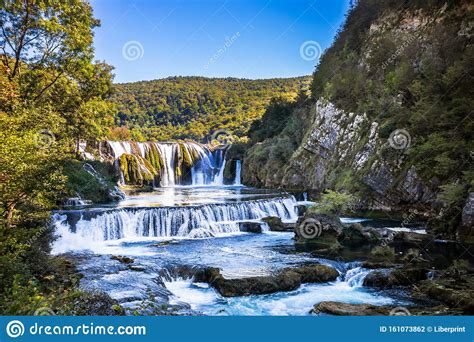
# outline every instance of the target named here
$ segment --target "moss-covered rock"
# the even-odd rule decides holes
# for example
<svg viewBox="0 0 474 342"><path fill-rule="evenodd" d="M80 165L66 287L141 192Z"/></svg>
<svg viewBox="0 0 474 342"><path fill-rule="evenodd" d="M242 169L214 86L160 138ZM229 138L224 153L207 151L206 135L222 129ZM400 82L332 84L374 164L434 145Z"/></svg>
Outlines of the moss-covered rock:
<svg viewBox="0 0 474 342"><path fill-rule="evenodd" d="M68 192L64 194L65 198L77 197L83 200L88 200L94 203L104 203L119 200L121 196L117 193L116 184L119 177L115 168L110 164L97 161L86 161L68 160L64 165L64 174L67 178L66 187ZM96 177L88 171L91 167Z"/></svg>
<svg viewBox="0 0 474 342"><path fill-rule="evenodd" d="M138 155L132 154L122 154L119 159L119 166L126 184L131 184L142 185L151 184L158 179L160 172L146 159Z"/></svg>

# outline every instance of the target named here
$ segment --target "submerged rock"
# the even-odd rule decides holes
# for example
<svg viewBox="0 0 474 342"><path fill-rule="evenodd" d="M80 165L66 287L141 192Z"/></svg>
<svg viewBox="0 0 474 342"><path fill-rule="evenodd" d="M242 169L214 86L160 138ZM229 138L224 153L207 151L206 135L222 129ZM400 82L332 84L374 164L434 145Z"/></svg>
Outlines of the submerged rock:
<svg viewBox="0 0 474 342"><path fill-rule="evenodd" d="M188 234L188 238L192 238L190 239L197 238L209 238L214 237L214 234L210 231L203 228L199 228L195 229L192 229Z"/></svg>
<svg viewBox="0 0 474 342"><path fill-rule="evenodd" d="M134 259L126 256L116 255L112 256L111 255L110 259L118 261L121 263L128 264L130 264L134 262Z"/></svg>
<svg viewBox="0 0 474 342"><path fill-rule="evenodd" d="M140 272L146 271L144 270L147 269L143 266L131 266L133 265L129 266L129 269L133 271Z"/></svg>
<svg viewBox="0 0 474 342"><path fill-rule="evenodd" d="M424 234L413 232L407 232L403 231L401 232L397 232L393 237L393 241L396 243L412 244L413 245L426 244L434 240L435 239L433 235L428 234Z"/></svg>

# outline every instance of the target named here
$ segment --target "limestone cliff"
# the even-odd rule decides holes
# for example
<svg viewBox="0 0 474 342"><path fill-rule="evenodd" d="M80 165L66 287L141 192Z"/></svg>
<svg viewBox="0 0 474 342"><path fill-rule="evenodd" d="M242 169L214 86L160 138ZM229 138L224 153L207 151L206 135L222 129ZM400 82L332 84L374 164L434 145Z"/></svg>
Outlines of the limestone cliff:
<svg viewBox="0 0 474 342"><path fill-rule="evenodd" d="M255 141L245 155L243 163L243 179L247 184L309 191L315 194L329 188L357 193L363 206L370 209L417 210L431 217L434 225L449 236L462 222L472 222L472 200L465 200L472 189L473 120L472 115L474 50L472 44L474 5L467 1L402 2L361 0L349 14L346 22L332 46L325 52L313 76L312 95L305 103L294 110L291 120L298 122L294 129L287 128L262 141ZM472 227L467 227L463 233L472 234Z"/></svg>

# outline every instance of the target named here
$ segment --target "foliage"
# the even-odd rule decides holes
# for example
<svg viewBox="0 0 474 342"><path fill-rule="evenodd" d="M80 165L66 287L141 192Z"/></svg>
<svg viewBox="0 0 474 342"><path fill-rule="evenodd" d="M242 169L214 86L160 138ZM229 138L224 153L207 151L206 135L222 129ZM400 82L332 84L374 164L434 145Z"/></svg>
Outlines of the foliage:
<svg viewBox="0 0 474 342"><path fill-rule="evenodd" d="M283 130L287 123L296 104L295 102L290 102L282 98L273 98L267 107L261 119L254 121L250 127L251 141L253 143L259 142L277 135Z"/></svg>
<svg viewBox="0 0 474 342"><path fill-rule="evenodd" d="M390 0L377 1L371 0L361 0L351 11L333 46L327 50L315 72L312 84L312 97L317 98L324 97L348 112L367 113L369 118L380 123L380 136L385 139L397 128L405 128L412 136L412 146L408 151L410 163L415 165L419 174L427 180L434 178L456 180L464 177L463 172L469 168L471 162L470 153L474 147L472 137L474 123L470 118L474 95L471 77L465 76L473 73L474 48L468 41L468 35L461 34L463 27L472 17L472 12L462 10L467 6L467 1L453 1L447 9L441 10L445 3L434 1L430 4L418 1L401 4ZM414 29L396 30L387 23L382 27L383 18L392 13L399 13L406 16L411 13L427 18L427 22ZM464 183L471 180L464 178Z"/></svg>
<svg viewBox="0 0 474 342"><path fill-rule="evenodd" d="M279 95L285 99L296 99L299 90L309 83L309 77L302 77L282 79L253 80L230 78L178 77L171 77L166 79L120 84L116 84L116 93L110 98L118 105L118 112L115 118L115 124L120 127L127 127L127 130L114 128L109 132L110 138L118 137L117 133L131 132L133 140L157 140L161 141L188 138L200 141L211 138L213 132L220 130L225 130L231 135L238 137L245 137L252 123L261 117L267 105L273 97Z"/></svg>
<svg viewBox="0 0 474 342"><path fill-rule="evenodd" d="M66 192L63 197L79 197L90 200L95 203L104 203L110 201L110 191L116 186L118 178L115 169L112 164L96 161L88 161L101 176L106 178L106 184L100 184L102 183L83 168L86 162L73 159L69 159L64 162L63 173L66 178Z"/></svg>
<svg viewBox="0 0 474 342"><path fill-rule="evenodd" d="M317 204L311 207L309 211L320 213L322 214L339 215L346 212L351 210L354 205L355 201L355 197L353 195L346 193L334 191L328 189L322 194L320 199Z"/></svg>
<svg viewBox="0 0 474 342"><path fill-rule="evenodd" d="M246 177L253 177L252 182L257 183L262 186L273 186L273 184L264 184L263 180L274 177L269 175L277 175L283 172L285 165L297 149L303 138L306 115L307 108L298 106L303 106L303 102L282 102L281 99L273 102L273 106L265 113L261 123L259 122L253 125L249 133L253 140L254 145L250 142L251 147L247 151L245 155L244 170L243 175ZM265 122L269 121L276 117L284 117L278 112L287 113L289 108L295 108L286 119L283 128L278 125L266 125ZM263 137L268 137L264 140L259 142ZM278 134L279 129L283 130Z"/></svg>
<svg viewBox="0 0 474 342"><path fill-rule="evenodd" d="M92 9L88 2L76 0L69 1L24 0L3 2L0 11L0 134L0 283L0 313L19 314L31 314L38 305L46 305L66 286L65 281L51 280L58 266L55 258L49 256L52 230L48 223L51 210L75 189L65 172L69 161L74 159L81 139L98 139L106 133L102 130L110 122L113 105L105 100L111 93L112 80L111 67L102 62L93 62L92 31L99 23L92 15Z"/></svg>

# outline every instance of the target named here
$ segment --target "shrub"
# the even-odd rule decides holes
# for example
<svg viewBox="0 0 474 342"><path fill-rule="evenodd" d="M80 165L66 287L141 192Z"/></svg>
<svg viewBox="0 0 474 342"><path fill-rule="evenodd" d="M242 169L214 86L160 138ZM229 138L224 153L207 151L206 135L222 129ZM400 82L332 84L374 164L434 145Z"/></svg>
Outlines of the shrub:
<svg viewBox="0 0 474 342"><path fill-rule="evenodd" d="M324 194L322 195L320 200L315 206L311 207L310 211L324 214L335 215L339 215L343 213L351 210L354 205L356 200L354 196L350 194L335 191L331 190L326 190Z"/></svg>

